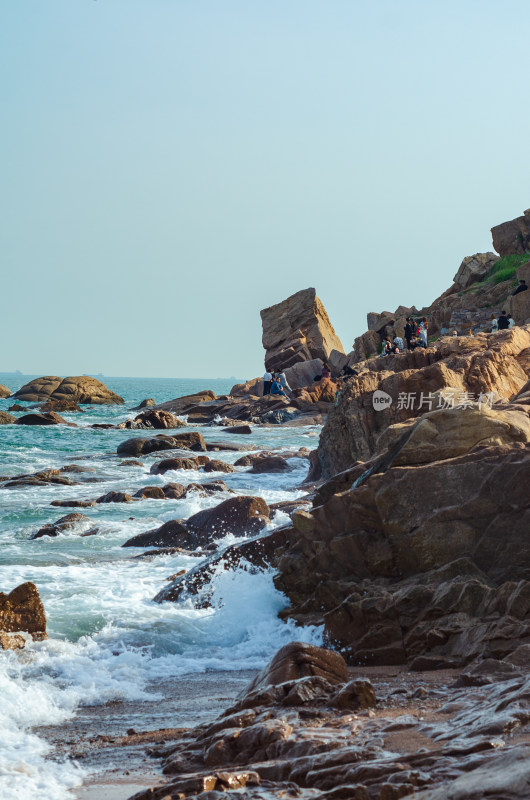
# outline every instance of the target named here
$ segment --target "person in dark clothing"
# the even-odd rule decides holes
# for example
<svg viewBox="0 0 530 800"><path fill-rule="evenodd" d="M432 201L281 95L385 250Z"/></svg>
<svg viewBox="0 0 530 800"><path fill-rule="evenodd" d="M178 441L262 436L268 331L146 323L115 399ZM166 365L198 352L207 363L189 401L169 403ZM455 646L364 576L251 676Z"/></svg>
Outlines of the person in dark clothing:
<svg viewBox="0 0 530 800"><path fill-rule="evenodd" d="M272 383L270 391L270 395L275 395L286 396L284 391L279 377L275 377Z"/></svg>
<svg viewBox="0 0 530 800"><path fill-rule="evenodd" d="M263 392L263 396L270 394L271 384L272 384L273 376L270 371L266 370L263 379L263 385L264 383Z"/></svg>
<svg viewBox="0 0 530 800"><path fill-rule="evenodd" d="M510 326L509 319L507 315L506 316L506 311L503 310L501 314L498 319L498 329L500 330L504 330L509 328Z"/></svg>
<svg viewBox="0 0 530 800"><path fill-rule="evenodd" d="M331 371L327 363L324 363L322 368L321 377L323 379L330 379L331 377Z"/></svg>
<svg viewBox="0 0 530 800"><path fill-rule="evenodd" d="M358 371L348 365L346 365L343 369L341 375L346 378L351 377L358 375Z"/></svg>
<svg viewBox="0 0 530 800"><path fill-rule="evenodd" d="M525 291L529 288L526 283L525 279L520 279L519 281L519 285L516 289L512 294L512 296L518 295L517 294Z"/></svg>
<svg viewBox="0 0 530 800"><path fill-rule="evenodd" d="M408 350L414 349L411 347L411 340L415 334L415 330L412 321L411 317L406 317L406 323L404 331L404 335L407 345Z"/></svg>

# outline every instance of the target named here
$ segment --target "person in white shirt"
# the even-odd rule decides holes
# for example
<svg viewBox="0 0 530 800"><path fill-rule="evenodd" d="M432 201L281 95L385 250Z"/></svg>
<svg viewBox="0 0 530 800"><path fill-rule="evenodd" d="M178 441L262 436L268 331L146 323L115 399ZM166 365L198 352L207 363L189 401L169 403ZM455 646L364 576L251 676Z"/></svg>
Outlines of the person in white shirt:
<svg viewBox="0 0 530 800"><path fill-rule="evenodd" d="M404 350L404 342L402 337L396 335L393 341L396 346L398 349L399 353L402 353Z"/></svg>
<svg viewBox="0 0 530 800"><path fill-rule="evenodd" d="M266 371L263 377L263 396L270 394L271 387L273 376L270 371Z"/></svg>

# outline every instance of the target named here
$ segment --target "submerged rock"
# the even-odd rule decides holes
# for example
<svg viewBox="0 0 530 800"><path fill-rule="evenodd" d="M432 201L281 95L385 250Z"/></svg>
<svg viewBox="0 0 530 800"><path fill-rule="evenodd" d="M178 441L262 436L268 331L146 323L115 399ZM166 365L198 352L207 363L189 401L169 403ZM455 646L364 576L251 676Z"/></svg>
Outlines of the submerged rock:
<svg viewBox="0 0 530 800"><path fill-rule="evenodd" d="M58 519L55 523L46 524L33 535L30 539L37 539L44 536L55 537L61 533L74 527L80 523L86 523L90 522L90 518L80 513L74 512Z"/></svg>
<svg viewBox="0 0 530 800"><path fill-rule="evenodd" d="M74 423L69 423L57 413L53 411L43 413L28 413L16 419L16 424L25 425L52 425L61 424L68 425L72 427Z"/></svg>
<svg viewBox="0 0 530 800"><path fill-rule="evenodd" d="M188 432L170 436L161 434L153 438L133 438L120 443L117 449L117 455L126 455L136 457L140 455L144 455L162 450L177 449L185 449L204 452L207 450L203 435L197 432Z"/></svg>

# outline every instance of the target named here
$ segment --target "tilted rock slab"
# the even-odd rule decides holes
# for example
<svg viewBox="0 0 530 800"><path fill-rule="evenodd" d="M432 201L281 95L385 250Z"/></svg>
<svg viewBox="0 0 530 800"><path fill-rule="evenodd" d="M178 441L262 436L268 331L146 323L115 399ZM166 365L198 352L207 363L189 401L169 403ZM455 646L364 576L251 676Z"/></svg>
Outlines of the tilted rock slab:
<svg viewBox="0 0 530 800"><path fill-rule="evenodd" d="M323 304L317 296L314 287L298 292L281 302L261 311L261 316L263 329L262 342L266 351L265 364L267 370L286 369L299 362L317 359L327 361L334 350L344 355L343 346L332 326Z"/></svg>

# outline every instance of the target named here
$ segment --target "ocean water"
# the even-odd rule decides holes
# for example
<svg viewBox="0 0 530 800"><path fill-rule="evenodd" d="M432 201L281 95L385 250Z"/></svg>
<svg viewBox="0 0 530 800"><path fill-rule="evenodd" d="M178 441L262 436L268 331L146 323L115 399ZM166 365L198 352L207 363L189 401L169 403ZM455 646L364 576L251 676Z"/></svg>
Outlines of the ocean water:
<svg viewBox="0 0 530 800"><path fill-rule="evenodd" d="M46 610L49 639L31 644L24 650L0 652L0 796L23 798L37 794L50 800L71 797L71 789L81 784L85 773L76 763L54 759L49 745L34 731L35 726L60 724L73 717L79 707L120 699L152 701L153 682L190 673L262 667L280 646L296 638L321 644L321 631L283 623L276 616L287 600L274 588L272 572L253 574L242 569L232 572L219 569L213 581L212 607L197 610L191 602L156 604L151 601L171 574L200 562L199 558L166 555L148 559L134 559L144 548L121 548L127 539L173 518L185 518L226 498L222 493L204 499L195 495L182 500L145 500L132 504L103 504L83 510L49 506L54 499L97 497L111 490L133 493L142 486L179 482L200 482L219 477L240 494L260 495L269 503L295 498L303 493L298 487L307 472L307 460L294 459L295 470L281 475L252 475L243 466L228 474L175 471L159 476L149 474L150 467L161 455L142 456L143 467L121 465L115 449L120 442L144 431L90 429L94 422L121 422L137 413L129 410L147 396L159 402L203 389L212 389L218 394L227 393L235 381L217 380L102 378L108 387L125 398L125 406L87 407L86 413L62 414L78 427L0 426L0 475L9 476L75 463L90 468L92 481L73 486L49 486L0 489L0 591L8 592L26 580L36 583ZM319 428L256 428L243 442L257 447L283 450L317 446ZM80 511L89 519L57 537L30 538L39 527L73 511ZM228 437L219 427L193 427L212 442ZM0 375L0 382L15 391L29 376ZM223 452L215 455L233 464L243 453ZM269 527L285 524L288 517L280 512ZM0 399L0 410L6 410L14 401ZM85 537L81 534L96 526L98 534ZM220 545L236 541L229 535Z"/></svg>

